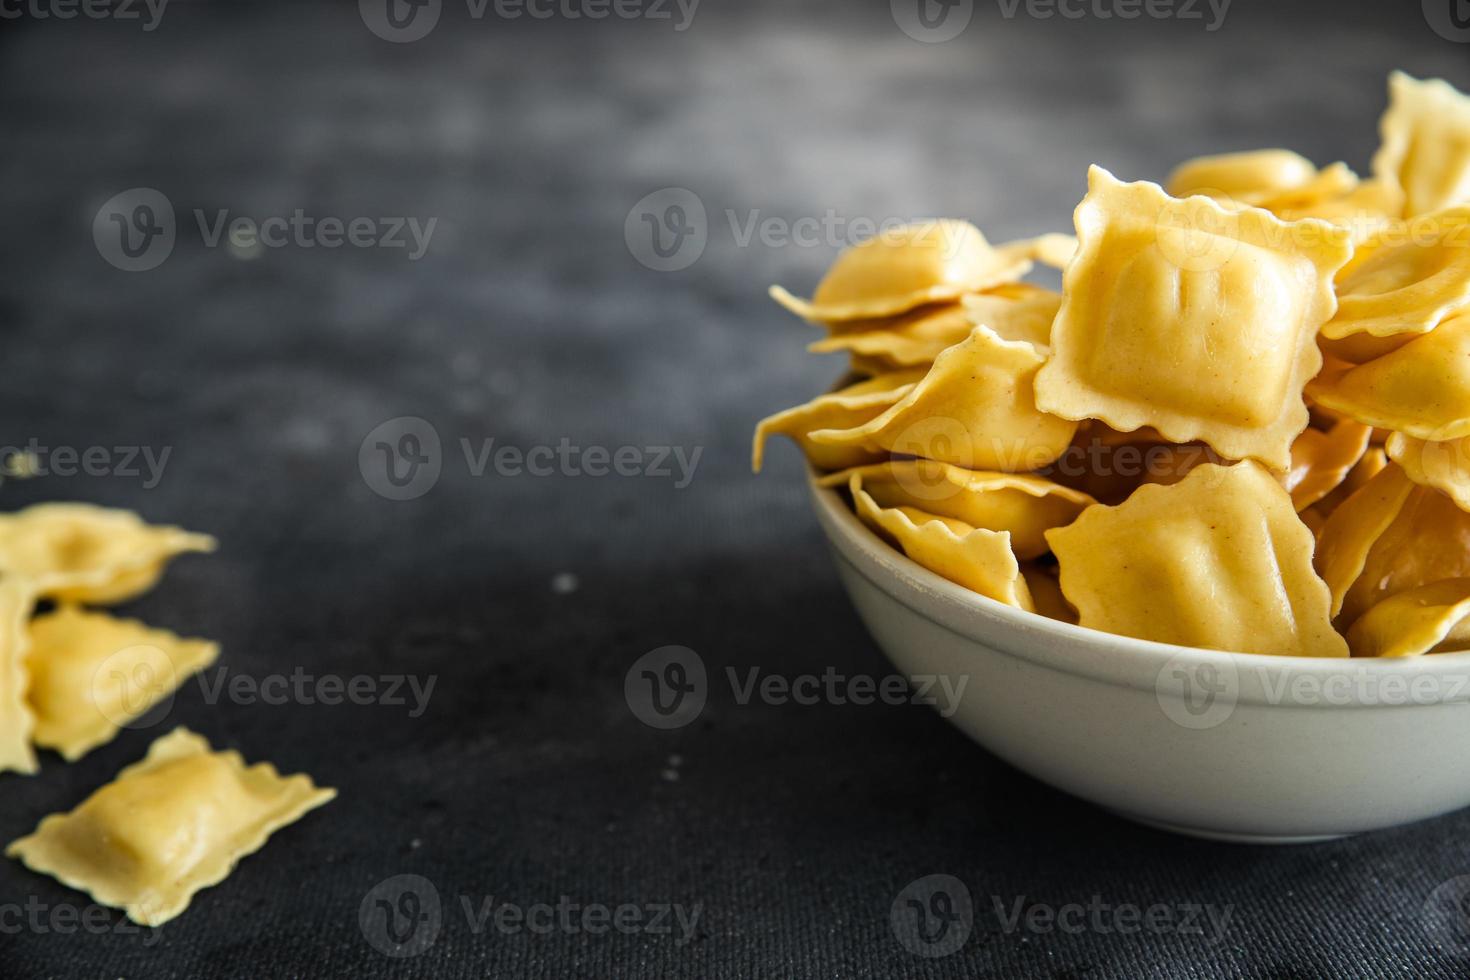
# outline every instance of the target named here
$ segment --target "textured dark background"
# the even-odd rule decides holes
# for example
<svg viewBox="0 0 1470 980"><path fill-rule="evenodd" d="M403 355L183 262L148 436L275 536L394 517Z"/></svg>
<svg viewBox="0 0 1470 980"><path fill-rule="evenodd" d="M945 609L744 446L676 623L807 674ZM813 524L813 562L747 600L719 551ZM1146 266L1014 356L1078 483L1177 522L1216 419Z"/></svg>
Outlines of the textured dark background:
<svg viewBox="0 0 1470 980"><path fill-rule="evenodd" d="M1470 870L1470 813L1340 843L1275 850L1206 844L1143 830L1048 789L1000 764L923 707L739 705L721 680L699 721L672 733L644 727L624 704L623 675L638 656L665 643L691 646L711 669L883 674L885 666L843 598L800 488L797 454L782 444L761 479L746 472L751 423L826 386L839 365L801 352L811 335L763 297L770 280L808 290L835 249L737 243L727 218L969 216L996 240L1067 227L1089 163L1156 180L1177 160L1202 152L1281 145L1366 170L1391 67L1470 85L1469 47L1438 37L1416 3L1307 5L1236 0L1218 32L1197 21L1008 20L987 0L959 39L922 45L898 30L886 4L703 3L685 32L666 21L471 20L456 2L425 40L391 45L368 32L354 4L173 3L153 32L123 21L9 19L0 24L0 443L173 449L163 479L55 476L0 486L0 507L54 498L98 501L219 535L219 555L182 561L130 614L222 642L232 674L436 675L427 712L389 706L207 704L196 684L181 691L167 720L341 789L340 800L279 835L157 936L0 931L0 976L9 977L902 977L1198 978L1465 977L1467 949L1433 941L1420 909L1433 888ZM428 254L412 263L401 249L206 248L190 217L194 208L251 215L438 217ZM494 437L498 444L703 447L695 479L470 476L457 442ZM1000 902L1210 903L1235 909L1223 942L1188 936L1005 934L990 908ZM459 901L557 902L702 905L696 936L475 934ZM141 753L162 727L128 732L73 766L47 754L40 776L0 778L0 839L76 802ZM888 908L908 881L936 872L964 880L980 908L969 943L944 960L910 956L889 931ZM104 200L139 185L165 193L180 216L176 250L152 272L123 273L101 259L90 226ZM357 450L370 429L405 414L429 419L445 442L443 478L419 500L383 500L360 474ZM654 272L624 245L624 218L646 193L686 187L708 208L708 248L687 270ZM437 942L410 960L380 955L358 923L359 904L376 884L400 872L428 878L444 902ZM82 895L0 860L0 903L85 907Z"/></svg>

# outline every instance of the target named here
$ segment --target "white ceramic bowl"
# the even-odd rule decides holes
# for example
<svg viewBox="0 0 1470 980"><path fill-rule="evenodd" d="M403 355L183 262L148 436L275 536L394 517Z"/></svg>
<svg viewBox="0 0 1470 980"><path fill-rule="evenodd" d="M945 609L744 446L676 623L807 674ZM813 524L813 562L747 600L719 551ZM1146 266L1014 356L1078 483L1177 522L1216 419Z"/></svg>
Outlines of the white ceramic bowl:
<svg viewBox="0 0 1470 980"><path fill-rule="evenodd" d="M915 564L863 526L836 491L810 484L815 511L835 553L841 578L862 620L898 670L908 677L946 676L951 690L966 685L948 717L975 741L1016 767L1051 785L1138 821L1185 834L1242 842L1283 843L1314 841L1393 826L1445 813L1470 802L1470 652L1400 660L1330 660L1223 653L1126 638L1065 624L1016 610L959 587Z"/></svg>

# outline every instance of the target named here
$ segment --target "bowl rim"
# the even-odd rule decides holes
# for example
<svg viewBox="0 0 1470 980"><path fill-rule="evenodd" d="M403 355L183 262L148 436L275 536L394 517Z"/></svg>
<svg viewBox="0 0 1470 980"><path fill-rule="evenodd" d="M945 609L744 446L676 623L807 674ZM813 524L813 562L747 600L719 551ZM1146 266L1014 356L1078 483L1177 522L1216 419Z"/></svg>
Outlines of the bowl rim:
<svg viewBox="0 0 1470 980"><path fill-rule="evenodd" d="M1470 651L1405 658L1320 658L1235 652L1190 647L1112 634L1026 612L968 590L919 565L863 524L835 488L823 488L816 483L822 474L807 463L806 482L816 515L839 559L894 600L961 637L1006 655L1065 673L1159 693L1163 671L1173 665L1191 672L1208 663L1236 679L1235 701L1280 706L1323 708L1359 707L1376 708L1470 702ZM1397 694L1377 697L1366 691L1333 696L1325 703L1284 698L1281 694L1300 676L1317 685L1344 678L1378 686L1386 677L1411 683L1419 677L1450 684L1444 691L1397 700Z"/></svg>

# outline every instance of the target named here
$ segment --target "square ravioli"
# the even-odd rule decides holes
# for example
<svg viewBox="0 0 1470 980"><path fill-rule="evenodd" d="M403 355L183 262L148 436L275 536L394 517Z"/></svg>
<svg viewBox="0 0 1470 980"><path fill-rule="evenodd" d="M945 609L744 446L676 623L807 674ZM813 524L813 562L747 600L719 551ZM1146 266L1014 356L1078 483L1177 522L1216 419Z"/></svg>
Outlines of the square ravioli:
<svg viewBox="0 0 1470 980"><path fill-rule="evenodd" d="M30 868L89 894L99 903L124 909L130 919L145 926L159 926L185 911L195 893L226 878L239 859L260 849L270 834L336 797L335 790L316 787L307 775L281 776L268 762L247 767L237 751L213 751L205 739L181 727L155 741L142 761L122 770L114 781L98 790L74 810L44 818L33 833L12 843L5 852Z"/></svg>
<svg viewBox="0 0 1470 980"><path fill-rule="evenodd" d="M1256 459L1280 471L1289 467L1291 442L1309 422L1301 390L1322 365L1315 333L1334 313L1333 275L1353 254L1347 231L1319 221L1285 222L1260 209L1230 210L1205 197L1171 198L1155 183L1123 183L1099 167L1089 171L1089 190L1075 214L1080 249L1064 275L1064 300L1052 330L1053 358L1036 374L1036 403L1041 410L1070 419L1096 418L1123 432L1149 425L1175 443L1202 440L1228 459Z"/></svg>
<svg viewBox="0 0 1470 980"><path fill-rule="evenodd" d="M18 577L0 575L0 774L9 771L31 774L37 771L37 761L31 745L34 716L26 697L29 684L26 656L29 641L28 622L35 603L33 588L28 582Z"/></svg>
<svg viewBox="0 0 1470 980"><path fill-rule="evenodd" d="M1390 104L1380 121L1381 145L1372 162L1374 174L1398 191L1404 217L1412 217L1470 200L1470 98L1441 79L1419 80L1397 70L1389 78Z"/></svg>
<svg viewBox="0 0 1470 980"><path fill-rule="evenodd" d="M1229 467L1202 464L1176 485L1144 485L1119 507L1091 506L1071 525L1045 533L1059 561L1061 591L1079 613L1081 626L1142 639L1231 652L1320 657L1347 657L1346 641L1332 629L1329 588L1312 567L1314 536L1297 516L1288 492L1264 469L1249 460Z"/></svg>

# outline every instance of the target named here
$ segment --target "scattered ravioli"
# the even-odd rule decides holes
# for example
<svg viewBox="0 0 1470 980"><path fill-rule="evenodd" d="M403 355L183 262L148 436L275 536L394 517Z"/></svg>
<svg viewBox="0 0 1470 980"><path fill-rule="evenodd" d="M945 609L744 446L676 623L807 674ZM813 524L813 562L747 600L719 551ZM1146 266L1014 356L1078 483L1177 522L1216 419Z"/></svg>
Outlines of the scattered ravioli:
<svg viewBox="0 0 1470 980"><path fill-rule="evenodd" d="M175 527L146 525L135 513L75 503L52 503L33 506L12 514L0 515L0 571L32 579L42 597L93 604L113 604L147 591L158 581L170 559L187 552L212 552L217 545L214 538Z"/></svg>
<svg viewBox="0 0 1470 980"><path fill-rule="evenodd" d="M1470 99L1442 80L1417 80L1402 72L1393 72L1389 79L1390 105L1380 121L1381 145L1372 162L1373 172L1399 192L1405 217L1412 217L1470 201Z"/></svg>
<svg viewBox="0 0 1470 980"><path fill-rule="evenodd" d="M34 742L58 751L70 762L112 739L120 729L172 694L189 676L213 663L219 653L217 644L203 640L185 639L165 630L152 629L139 622L65 605L30 622L29 681L28 701L35 714Z"/></svg>
<svg viewBox="0 0 1470 980"><path fill-rule="evenodd" d="M260 849L270 834L336 797L336 790L319 788L305 775L282 776L267 762L247 767L237 751L212 751L206 739L180 727L155 741L142 761L122 770L113 782L101 788L71 812L45 817L32 834L13 842L5 852L38 873L49 874L66 885L84 891L101 904L124 909L131 920L146 926L159 926L184 912L196 892L223 881L240 859Z"/></svg>
<svg viewBox="0 0 1470 980"><path fill-rule="evenodd" d="M881 459L882 454L857 447L820 444L809 439L810 432L822 429L844 428L863 424L878 416L901 400L925 374L924 368L910 371L879 375L761 420L755 431L752 450L752 470L757 473L762 469L765 443L771 435L783 435L795 440L813 465L820 469L842 469Z"/></svg>
<svg viewBox="0 0 1470 980"><path fill-rule="evenodd" d="M1368 449L1372 428L1344 418L1325 431L1309 427L1292 443L1291 464L1282 482L1291 495L1296 510L1300 512L1321 500L1343 483Z"/></svg>
<svg viewBox="0 0 1470 980"><path fill-rule="evenodd" d="M926 304L956 300L962 295L1020 279L1032 266L1030 260L1015 251L993 248L976 226L961 220L946 219L919 222L875 235L843 251L818 286L810 302L798 298L778 286L771 287L771 297L796 315L815 322L830 323L900 314Z"/></svg>
<svg viewBox="0 0 1470 980"><path fill-rule="evenodd" d="M1354 657L1409 657L1470 647L1470 578L1456 578L1434 582L1398 594L1379 602L1362 615L1348 631L1347 638Z"/></svg>
<svg viewBox="0 0 1470 980"><path fill-rule="evenodd" d="M1089 192L1075 212L1080 248L1064 277L1064 301L1052 329L1054 355L1036 376L1036 403L1041 410L1070 419L1097 418L1122 431L1151 425L1176 444L1200 440L1230 459L1254 458L1283 471L1289 466L1291 442L1309 422L1301 390L1322 365L1314 336L1335 310L1331 278L1352 254L1347 232L1322 222L1302 222L1293 227L1258 209L1230 211L1201 196L1177 201L1153 183L1123 183L1095 166L1089 171Z"/></svg>
<svg viewBox="0 0 1470 980"><path fill-rule="evenodd" d="M1414 483L1399 465L1391 464L1340 505L1327 520L1318 537L1316 565L1332 594L1332 612L1340 628L1349 628L1367 610L1387 598L1439 580L1470 576L1470 516L1440 491Z"/></svg>
<svg viewBox="0 0 1470 980"><path fill-rule="evenodd" d="M1470 307L1470 207L1458 207L1416 219L1408 229L1395 229L1376 235L1361 245L1351 262L1337 275L1338 312L1321 329L1330 353L1357 363L1391 351L1416 335L1427 333L1451 316Z"/></svg>
<svg viewBox="0 0 1470 980"><path fill-rule="evenodd" d="M1318 168L1305 157L1286 149L1268 149L1202 156L1188 160L1176 167L1163 186L1169 195L1178 198L1201 195L1252 206L1261 206L1273 199L1311 185L1318 175Z"/></svg>
<svg viewBox="0 0 1470 980"><path fill-rule="evenodd" d="M819 481L821 486L835 487L847 484L854 475L860 477L862 487L880 507L917 509L936 516L953 518L975 528L1009 532L1014 553L1020 559L1034 559L1048 551L1044 531L1069 523L1095 501L1086 494L1035 476L1000 472L979 472L923 458L886 462L832 474Z"/></svg>
<svg viewBox="0 0 1470 980"><path fill-rule="evenodd" d="M1314 402L1368 425L1403 433L1422 439L1437 441L1457 439L1470 434L1470 314L1463 314L1379 357L1359 365L1332 363L1308 385L1307 392Z"/></svg>
<svg viewBox="0 0 1470 980"><path fill-rule="evenodd" d="M880 506L863 488L862 475L855 473L849 477L849 487L858 516L866 523L890 537L910 559L927 569L980 595L1017 608L1034 611L1034 603L1013 551L1009 533L973 527L960 520L927 513L911 507L886 508Z"/></svg>
<svg viewBox="0 0 1470 980"><path fill-rule="evenodd" d="M1142 639L1234 652L1320 657L1345 657L1348 647L1329 622L1329 592L1312 567L1313 535L1299 520L1287 492L1265 469L1249 461L1229 466L1201 465L1174 486L1142 486L1122 505L1089 507L1072 525L1046 532L1059 562L1061 587L1083 626Z"/></svg>
<svg viewBox="0 0 1470 980"><path fill-rule="evenodd" d="M14 576L0 576L0 773L11 771L30 774L37 771L37 761L31 745L34 715L26 700L29 678L26 662L28 639L27 624L35 603L35 595L30 582Z"/></svg>
<svg viewBox="0 0 1470 980"><path fill-rule="evenodd" d="M1067 449L1078 424L1037 410L1032 381L1045 356L1029 343L1004 340L986 326L977 326L966 340L942 352L927 373L901 400L867 423L846 428L830 428L811 432L809 438L816 444L872 453L895 453L924 457L970 469L1016 472L1037 469L1055 460Z"/></svg>

